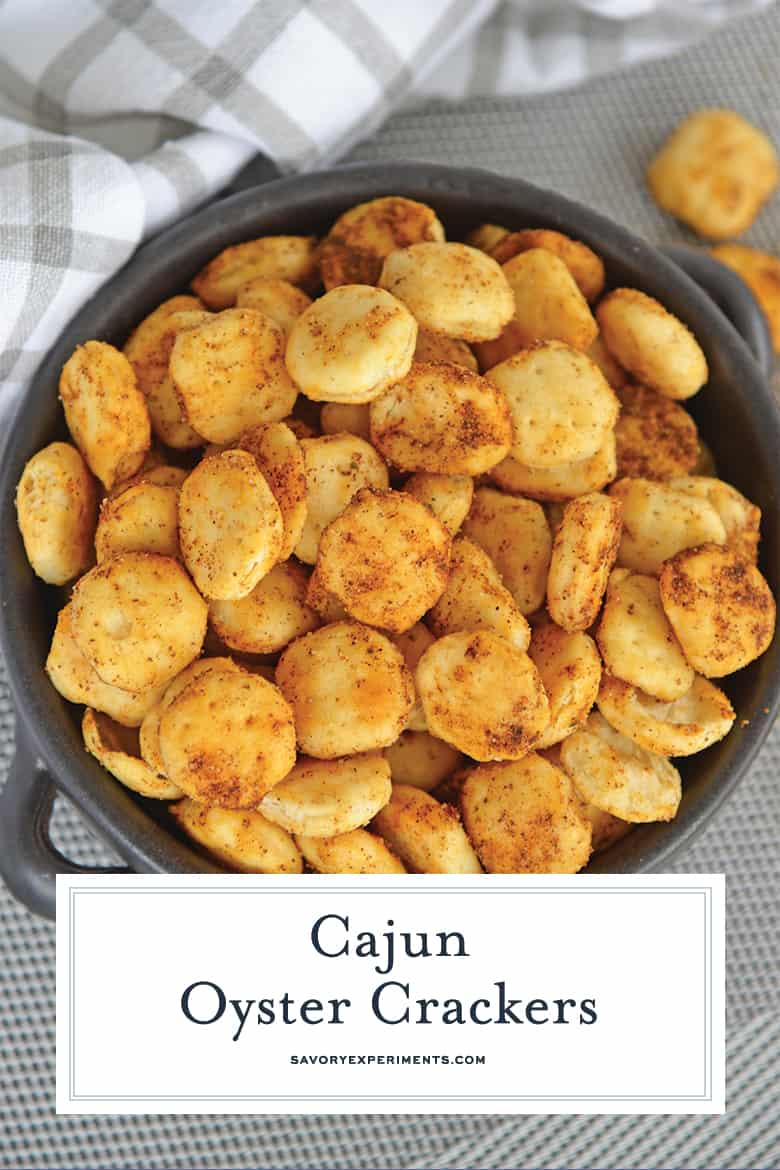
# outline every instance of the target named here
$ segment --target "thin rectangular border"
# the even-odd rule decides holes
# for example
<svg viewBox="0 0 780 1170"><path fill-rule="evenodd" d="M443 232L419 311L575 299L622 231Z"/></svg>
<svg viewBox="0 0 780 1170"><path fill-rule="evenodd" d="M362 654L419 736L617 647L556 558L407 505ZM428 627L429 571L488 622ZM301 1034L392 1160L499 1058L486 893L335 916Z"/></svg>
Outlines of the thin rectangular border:
<svg viewBox="0 0 780 1170"><path fill-rule="evenodd" d="M540 1101L626 1102L635 1101L713 1102L712 911L713 886L666 886L649 889L641 887L595 886L565 888L538 886L528 888L491 886L490 893L509 895L590 893L605 894L702 894L704 919L704 1093L699 1095L661 1094L518 1094L508 1095L486 1094L413 1095L379 1094L217 1094L161 1095L133 1094L84 1095L75 1093L75 925L76 895L105 894L124 894L193 893L212 892L263 896L261 890L217 883L210 885L204 883L196 886L143 886L138 889L93 885L80 889L71 886L69 890L69 1066L68 1101L72 1103L124 1101L162 1102L213 1101L258 1102L369 1101L429 1102L488 1101L527 1102ZM428 886L433 893L463 894L462 886ZM345 893L368 894L373 890L365 885L344 885L340 887ZM387 892L407 895L415 892L408 885L386 886ZM281 887L280 892L298 894L311 893L303 889Z"/></svg>

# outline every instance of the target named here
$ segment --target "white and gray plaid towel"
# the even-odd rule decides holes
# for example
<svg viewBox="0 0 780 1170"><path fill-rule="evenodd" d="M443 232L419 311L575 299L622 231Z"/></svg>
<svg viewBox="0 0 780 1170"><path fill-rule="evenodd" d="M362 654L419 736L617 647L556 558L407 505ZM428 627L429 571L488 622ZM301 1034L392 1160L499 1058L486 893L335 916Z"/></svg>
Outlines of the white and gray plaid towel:
<svg viewBox="0 0 780 1170"><path fill-rule="evenodd" d="M403 100L483 94L501 95L560 87L621 65L678 48L731 15L762 6L768 0L513 0L500 6L493 0L223 0L6 0L0 7L0 418L5 415L58 333L82 303L126 261L141 240L215 194L259 151L284 171L304 170L333 160L370 132Z"/></svg>

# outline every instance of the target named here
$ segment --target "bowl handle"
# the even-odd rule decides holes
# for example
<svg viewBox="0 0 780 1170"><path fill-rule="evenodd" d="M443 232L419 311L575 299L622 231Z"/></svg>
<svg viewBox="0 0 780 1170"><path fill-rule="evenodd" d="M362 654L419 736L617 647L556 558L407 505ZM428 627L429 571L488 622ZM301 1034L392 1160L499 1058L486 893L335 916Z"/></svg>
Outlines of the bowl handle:
<svg viewBox="0 0 780 1170"><path fill-rule="evenodd" d="M662 248L663 253L704 289L741 335L765 376L770 378L774 370L774 353L771 335L766 317L758 302L744 281L732 270L705 252L695 248L681 245Z"/></svg>
<svg viewBox="0 0 780 1170"><path fill-rule="evenodd" d="M38 758L21 722L17 717L15 752L4 789L0 795L0 872L11 894L36 914L52 920L56 915L56 874L125 873L128 869L110 867L100 868L82 866L67 859L52 844L49 833L49 824L56 790L53 781Z"/></svg>

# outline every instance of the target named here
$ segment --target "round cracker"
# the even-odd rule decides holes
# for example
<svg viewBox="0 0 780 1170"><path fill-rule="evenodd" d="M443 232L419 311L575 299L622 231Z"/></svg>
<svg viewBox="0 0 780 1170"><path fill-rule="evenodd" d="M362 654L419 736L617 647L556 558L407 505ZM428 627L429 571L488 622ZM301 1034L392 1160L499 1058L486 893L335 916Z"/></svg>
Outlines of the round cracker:
<svg viewBox="0 0 780 1170"><path fill-rule="evenodd" d="M600 369L611 386L618 391L629 382L629 377L607 348L600 333L587 350L588 355Z"/></svg>
<svg viewBox="0 0 780 1170"><path fill-rule="evenodd" d="M444 591L428 613L427 623L436 637L457 632L488 628L521 650L527 650L530 639L530 627L511 594L503 584L497 569L486 552L478 545L463 536L453 541L449 576Z"/></svg>
<svg viewBox="0 0 780 1170"><path fill-rule="evenodd" d="M391 639L400 651L408 670L413 679L420 656L437 640L423 623L415 623L411 628L398 634L393 635ZM407 720L407 729L414 731L424 731L428 729L421 703L415 689L415 701Z"/></svg>
<svg viewBox="0 0 780 1170"><path fill-rule="evenodd" d="M164 687L155 705L147 711L140 726L139 735L139 746L141 757L157 775L164 777L166 773L159 742L159 728L161 716L179 694L193 681L209 670L220 669L238 671L242 669L232 658L225 656L215 656L196 659Z"/></svg>
<svg viewBox="0 0 780 1170"><path fill-rule="evenodd" d="M493 258L500 264L505 264L515 256L536 248L541 248L557 256L566 266L585 299L590 302L596 301L603 291L605 280L604 266L599 256L586 245L560 232L549 229L525 229L503 235L489 251Z"/></svg>
<svg viewBox="0 0 780 1170"><path fill-rule="evenodd" d="M173 448L186 449L200 446L203 441L186 420L169 374L170 353L178 333L210 319L199 299L191 296L175 296L165 301L139 324L130 336L123 349L135 372L138 386L146 401L153 432L158 439Z"/></svg>
<svg viewBox="0 0 780 1170"><path fill-rule="evenodd" d="M110 716L112 720L128 727L138 727L159 701L165 685L137 693L115 687L103 681L80 649L73 636L71 625L71 604L60 610L45 666L46 674L58 693L71 702L86 705Z"/></svg>
<svg viewBox="0 0 780 1170"><path fill-rule="evenodd" d="M218 600L236 600L246 596L279 559L284 539L284 525L279 507L253 456L246 451L236 449L206 458L193 470L181 488L179 500L179 525L182 556L201 593L208 598Z"/></svg>
<svg viewBox="0 0 780 1170"><path fill-rule="evenodd" d="M317 242L315 236L275 235L247 241L226 248L210 261L192 281L192 287L210 309L223 310L235 304L238 291L249 282L261 278L282 279L313 292L317 282L316 250Z"/></svg>
<svg viewBox="0 0 780 1170"><path fill-rule="evenodd" d="M402 874L406 872L405 867L379 836L363 829L356 830L332 837L310 837L297 834L295 839L308 865L318 872L336 874L342 873L357 874Z"/></svg>
<svg viewBox="0 0 780 1170"><path fill-rule="evenodd" d="M304 469L307 487L305 522L295 549L295 556L309 564L314 564L317 559L320 540L323 532L343 511L360 489L370 487L384 490L390 486L387 467L381 457L368 442L352 434L335 434L301 440L300 444L304 460Z"/></svg>
<svg viewBox="0 0 780 1170"><path fill-rule="evenodd" d="M253 456L279 507L284 527L284 537L278 556L282 561L291 556L301 537L307 516L307 481L303 451L297 438L286 422L273 422L249 428L240 435L236 445L239 449L247 451Z"/></svg>
<svg viewBox="0 0 780 1170"><path fill-rule="evenodd" d="M648 751L667 756L688 756L704 750L727 735L734 723L736 716L728 697L716 686L700 675L695 675L693 684L683 696L671 702L660 700L605 672L597 700L600 712L613 727Z"/></svg>
<svg viewBox="0 0 780 1170"><path fill-rule="evenodd" d="M528 333L518 319L514 317L504 328L497 338L477 343L473 347L473 351L477 359L480 371L486 373L495 366L499 364L528 347Z"/></svg>
<svg viewBox="0 0 780 1170"><path fill-rule="evenodd" d="M414 362L445 362L461 366L474 372L478 372L478 362L467 342L420 328L418 334L414 357Z"/></svg>
<svg viewBox="0 0 780 1170"><path fill-rule="evenodd" d="M311 298L302 290L285 279L260 277L241 285L236 294L236 306L240 308L254 308L270 318L288 337L294 323L301 314L312 303Z"/></svg>
<svg viewBox="0 0 780 1170"><path fill-rule="evenodd" d="M617 560L618 566L656 576L664 562L681 550L710 542L726 544L726 531L719 515L708 499L669 483L662 483L640 478L623 478L610 485L609 495L623 503L623 526Z"/></svg>
<svg viewBox="0 0 780 1170"><path fill-rule="evenodd" d="M124 552L145 551L176 558L180 556L178 530L178 487L158 485L147 480L141 480L122 492L103 501L95 534L95 550L98 563Z"/></svg>
<svg viewBox="0 0 780 1170"><path fill-rule="evenodd" d="M88 568L92 559L92 542L95 531L97 504L96 485L82 456L76 448L67 443L55 442L46 446L27 462L17 487L15 500L18 523L28 560L36 575L49 584L63 585Z"/></svg>
<svg viewBox="0 0 780 1170"><path fill-rule="evenodd" d="M414 699L412 681L400 651L382 634L356 622L335 622L296 640L283 652L276 670L277 684L293 709L298 742L303 753L322 759L331 759L387 747L397 739L404 727Z"/></svg>
<svg viewBox="0 0 780 1170"><path fill-rule="evenodd" d="M608 294L600 303L597 310L597 318L606 344L617 360L638 382L674 399L686 399L695 394L708 380L708 368L704 353L693 335L684 323L667 311L658 301L635 289L619 288Z"/></svg>
<svg viewBox="0 0 780 1170"><path fill-rule="evenodd" d="M394 250L425 241L444 241L444 230L433 209L422 203L400 196L385 196L356 205L345 212L335 221L319 249L319 265L324 286L327 290L349 283L377 284L385 257Z"/></svg>
<svg viewBox="0 0 780 1170"><path fill-rule="evenodd" d="M526 347L542 341L558 340L580 351L586 351L597 336L598 328L587 302L567 265L561 258L545 248L535 247L514 257L504 264L502 270L512 290L515 308L509 332L510 344ZM489 359L489 352L478 353L480 360Z"/></svg>
<svg viewBox="0 0 780 1170"><path fill-rule="evenodd" d="M363 489L329 526L321 538L315 576L321 587L336 597L354 618L386 630L400 632L414 625L441 595L447 582L451 542L447 531L427 507L412 497L400 492Z"/></svg>
<svg viewBox="0 0 780 1170"><path fill-rule="evenodd" d="M110 490L115 484L133 475L141 466L152 442L149 415L143 395L138 387L134 370L125 355L105 342L91 340L77 347L62 369L59 382L59 394L68 428L75 444L81 452L94 475Z"/></svg>
<svg viewBox="0 0 780 1170"><path fill-rule="evenodd" d="M775 630L776 606L770 588L759 570L730 549L711 544L681 551L661 566L660 595L664 611L691 666L706 678L721 677L740 669L761 655L771 643Z"/></svg>
<svg viewBox="0 0 780 1170"><path fill-rule="evenodd" d="M509 495L487 487L482 487L476 490L470 512L463 523L463 533L485 550L493 562L504 584L512 595L521 612L526 615L535 612L544 602L552 544L551 532L543 509L537 502Z"/></svg>
<svg viewBox="0 0 780 1170"><path fill-rule="evenodd" d="M594 806L583 801L582 806L583 814L591 824L593 855L604 851L627 834L633 827L630 823L613 816Z"/></svg>
<svg viewBox="0 0 780 1170"><path fill-rule="evenodd" d="M143 469L133 477L115 486L112 492L108 493L106 498L112 499L131 487L142 482L153 484L159 486L180 488L190 472L186 469L166 464L158 464L147 469Z"/></svg>
<svg viewBox="0 0 780 1170"><path fill-rule="evenodd" d="M349 615L344 607L338 599L322 587L314 573L309 579L306 597L306 602L319 616L324 624L329 624L336 621L349 620Z"/></svg>
<svg viewBox="0 0 780 1170"><path fill-rule="evenodd" d="M165 800L173 800L181 796L181 791L177 786L155 772L140 758L138 732L115 722L106 715L87 707L82 720L82 732L86 749L118 780L126 787L146 798Z"/></svg>
<svg viewBox="0 0 780 1170"><path fill-rule="evenodd" d="M702 474L679 477L669 481L673 489L684 491L708 501L716 511L724 527L727 545L744 559L756 562L758 555L760 532L761 510L732 485L712 476Z"/></svg>
<svg viewBox="0 0 780 1170"><path fill-rule="evenodd" d="M567 632L551 622L545 622L533 629L528 653L537 668L549 702L550 723L537 740L537 748L547 748L562 741L587 719L598 694L602 671L600 658L595 642L584 632Z"/></svg>
<svg viewBox="0 0 780 1170"><path fill-rule="evenodd" d="M380 753L368 753L340 759L314 759L301 757L290 773L263 798L259 807L267 818L290 832L310 837L331 837L352 831L367 824L391 797L390 767Z"/></svg>
<svg viewBox="0 0 780 1170"><path fill-rule="evenodd" d="M476 343L497 336L515 313L512 291L500 266L485 253L461 243L425 242L394 251L385 258L379 282L407 306L422 327L445 336Z"/></svg>
<svg viewBox="0 0 780 1170"><path fill-rule="evenodd" d="M457 475L477 475L489 470L508 454L512 440L512 425L507 404L501 392L487 380L463 367L441 362L414 363L406 376L392 385L370 405L371 441L393 465L403 471L423 471Z"/></svg>
<svg viewBox="0 0 780 1170"><path fill-rule="evenodd" d="M298 391L284 364L285 335L275 323L254 308L227 309L178 334L171 350L169 368L171 377L189 422L198 434L213 443L230 443L251 425L282 420L291 412Z"/></svg>
<svg viewBox="0 0 780 1170"><path fill-rule="evenodd" d="M694 467L698 458L699 446L697 428L689 413L681 406L667 396L638 384L626 384L618 392L621 408L615 431L619 476L664 480L684 475Z"/></svg>
<svg viewBox="0 0 780 1170"><path fill-rule="evenodd" d="M424 731L404 730L396 742L385 749L384 755L390 767L393 784L404 784L430 791L438 786L459 767L462 761L461 754L450 745Z"/></svg>
<svg viewBox="0 0 780 1170"><path fill-rule="evenodd" d="M547 586L547 609L554 622L569 632L585 630L591 626L597 617L610 573L616 557L621 534L622 508L620 501L599 493L592 493L567 502L554 537Z"/></svg>
<svg viewBox="0 0 780 1170"><path fill-rule="evenodd" d="M576 873L586 865L591 852L591 830L568 776L541 756L531 753L521 760L502 764L483 764L467 773L460 792L460 807L467 832L485 869L492 873Z"/></svg>
<svg viewBox="0 0 780 1170"><path fill-rule="evenodd" d="M373 827L381 836L389 847L411 871L423 873L482 873L482 868L462 826L457 810L448 804L442 804L429 794L418 788L401 784L393 785L391 798L374 820Z"/></svg>
<svg viewBox="0 0 780 1170"><path fill-rule="evenodd" d="M464 242L474 248L490 253L503 237L508 234L508 229L499 225L488 223L475 226L464 238Z"/></svg>
<svg viewBox="0 0 780 1170"><path fill-rule="evenodd" d="M585 354L559 341L548 341L521 352L491 369L486 376L505 394L509 405L514 433L511 454L522 463L535 468L553 468L567 462L580 462L594 456L606 440L618 416L618 400L599 369Z"/></svg>
<svg viewBox="0 0 780 1170"><path fill-rule="evenodd" d="M162 685L171 679L200 653L206 629L207 607L179 563L171 558L150 553L132 552L118 555L92 569L78 581L72 593L71 620L73 635L80 649L103 681L122 689L140 693Z"/></svg>
<svg viewBox="0 0 780 1170"><path fill-rule="evenodd" d="M317 628L320 624L317 612L306 603L308 575L300 565L292 560L277 565L261 579L251 592L241 599L212 601L209 606L210 620L218 636L227 647L244 653L257 654L271 654L280 651L294 639Z"/></svg>
<svg viewBox="0 0 780 1170"><path fill-rule="evenodd" d="M671 820L676 815L682 795L680 774L667 758L647 751L610 726L600 713L594 711L589 718L587 724L563 741L560 747L561 763L582 798L603 811L630 823L642 823Z"/></svg>
<svg viewBox="0 0 780 1170"><path fill-rule="evenodd" d="M721 245L711 249L711 254L718 260L737 273L748 286L762 308L770 329L775 353L780 353L780 260L777 256L746 245L731 243Z"/></svg>
<svg viewBox="0 0 780 1170"><path fill-rule="evenodd" d="M739 235L749 227L762 205L777 185L780 170L774 145L766 135L735 111L726 109L701 109L691 113L678 125L650 164L647 174L649 187L657 203L665 210L686 223L701 235L716 239L726 239Z"/></svg>
<svg viewBox="0 0 780 1170"><path fill-rule="evenodd" d="M538 672L528 655L491 631L453 633L440 639L423 654L418 664L415 677L417 691L421 699L429 731L475 759L482 761L520 758L529 752L549 723L549 704Z"/></svg>
<svg viewBox="0 0 780 1170"><path fill-rule="evenodd" d="M333 289L315 302L297 318L290 333L286 349L286 363L290 376L308 398L312 400L359 404L372 401L389 385L403 377L411 364L417 337L417 323L405 305L385 290L362 284L346 284Z"/></svg>
<svg viewBox="0 0 780 1170"><path fill-rule="evenodd" d="M658 698L669 702L682 697L693 683L694 674L663 610L657 578L620 569L612 574L596 638L606 667L610 673Z"/></svg>
<svg viewBox="0 0 780 1170"><path fill-rule="evenodd" d="M566 463L551 468L532 468L510 455L490 471L490 479L506 492L521 494L539 501L561 502L591 492L600 490L613 481L617 473L615 430L610 430L598 451L588 459Z"/></svg>
<svg viewBox="0 0 780 1170"><path fill-rule="evenodd" d="M472 477L464 475L449 475L426 472L416 472L404 484L404 491L429 507L451 535L455 535L460 528L472 504L474 489Z"/></svg>
<svg viewBox="0 0 780 1170"><path fill-rule="evenodd" d="M186 797L169 809L183 832L229 868L240 872L274 874L301 873L303 868L302 855L292 838L285 830L273 824L256 810L233 810L204 805Z"/></svg>
<svg viewBox="0 0 780 1170"><path fill-rule="evenodd" d="M295 730L292 711L278 688L258 675L230 669L216 668L204 672L189 683L161 713L159 728L159 743L166 774L185 794L202 803L227 808L250 808L256 805L270 789L287 775L295 763Z"/></svg>

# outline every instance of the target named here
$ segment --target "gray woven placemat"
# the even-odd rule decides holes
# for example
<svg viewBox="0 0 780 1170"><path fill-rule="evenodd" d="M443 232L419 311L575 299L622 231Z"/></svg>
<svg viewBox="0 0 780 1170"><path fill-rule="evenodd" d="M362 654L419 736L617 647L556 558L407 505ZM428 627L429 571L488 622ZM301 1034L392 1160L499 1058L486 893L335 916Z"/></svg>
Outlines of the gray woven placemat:
<svg viewBox="0 0 780 1170"><path fill-rule="evenodd" d="M346 1117L234 1118L230 1117L56 1118L53 1113L54 999L52 927L28 915L0 888L0 1167L127 1168L316 1168L368 1170L372 1168L499 1167L679 1168L752 1170L780 1165L780 1107L776 1088L780 1050L778 938L780 827L780 730L777 726L749 778L714 823L672 868L682 872L725 872L728 876L729 1110L723 1118L541 1117ZM643 164L671 126L692 106L729 105L741 110L780 142L780 87L776 78L780 46L780 12L775 9L742 21L675 59L600 80L574 92L523 101L480 101L456 108L441 106L397 115L374 140L353 151L353 160L412 158L484 166L551 186L575 196L657 242L684 235L655 209L642 189ZM108 859L64 802L58 802L55 836L69 855L91 862ZM750 242L776 249L780 238L780 201L778 197L749 235ZM0 780L12 748L12 714L0 672Z"/></svg>

